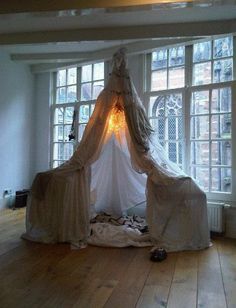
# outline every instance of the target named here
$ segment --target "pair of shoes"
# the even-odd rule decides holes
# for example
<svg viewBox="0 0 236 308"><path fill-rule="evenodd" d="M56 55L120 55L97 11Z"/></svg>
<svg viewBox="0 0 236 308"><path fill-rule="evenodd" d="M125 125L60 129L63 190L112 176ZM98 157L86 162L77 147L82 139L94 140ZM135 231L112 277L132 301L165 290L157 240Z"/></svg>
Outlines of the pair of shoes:
<svg viewBox="0 0 236 308"><path fill-rule="evenodd" d="M155 249L151 251L150 258L151 261L156 262L160 262L166 259L167 257L167 253L165 249L161 248L155 248Z"/></svg>

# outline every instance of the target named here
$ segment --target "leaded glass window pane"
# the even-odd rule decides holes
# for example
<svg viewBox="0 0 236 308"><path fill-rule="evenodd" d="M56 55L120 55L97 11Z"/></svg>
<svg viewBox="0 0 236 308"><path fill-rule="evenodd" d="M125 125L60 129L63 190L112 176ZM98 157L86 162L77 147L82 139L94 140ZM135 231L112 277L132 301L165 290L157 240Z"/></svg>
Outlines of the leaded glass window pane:
<svg viewBox="0 0 236 308"><path fill-rule="evenodd" d="M64 160L64 144L62 143L54 143L53 159L56 160Z"/></svg>
<svg viewBox="0 0 236 308"><path fill-rule="evenodd" d="M73 144L71 143L65 143L63 149L64 149L64 153L62 154L64 154L63 159L66 160L70 159L73 153Z"/></svg>
<svg viewBox="0 0 236 308"><path fill-rule="evenodd" d="M75 67L73 68L69 68L68 71L67 84L69 85L76 84L77 82L77 68Z"/></svg>
<svg viewBox="0 0 236 308"><path fill-rule="evenodd" d="M227 87L228 88L214 89L212 92L212 98L211 107L212 113L218 113L227 112L231 112L231 88Z"/></svg>
<svg viewBox="0 0 236 308"><path fill-rule="evenodd" d="M168 145L168 149L169 159L174 162L177 163L177 144L174 142L169 142Z"/></svg>
<svg viewBox="0 0 236 308"><path fill-rule="evenodd" d="M94 110L95 106L95 104L91 104L91 108L90 115L91 116Z"/></svg>
<svg viewBox="0 0 236 308"><path fill-rule="evenodd" d="M76 86L69 86L67 89L67 102L75 102L77 99L77 91Z"/></svg>
<svg viewBox="0 0 236 308"><path fill-rule="evenodd" d="M184 86L185 82L185 71L184 67L175 67L177 68L173 68L169 69L169 75L168 88L171 89L180 88Z"/></svg>
<svg viewBox="0 0 236 308"><path fill-rule="evenodd" d="M86 125L87 124L80 124L78 130L79 134L78 135L78 141L81 141L83 135Z"/></svg>
<svg viewBox="0 0 236 308"><path fill-rule="evenodd" d="M66 84L66 70L59 70L57 73L57 87L65 86Z"/></svg>
<svg viewBox="0 0 236 308"><path fill-rule="evenodd" d="M193 62L199 62L206 61L211 59L211 41L206 41L208 42L204 42L198 43L193 45Z"/></svg>
<svg viewBox="0 0 236 308"><path fill-rule="evenodd" d="M183 46L177 46L179 47L170 48L169 51L169 66L176 66L183 65L185 62L185 47Z"/></svg>
<svg viewBox="0 0 236 308"><path fill-rule="evenodd" d="M73 117L74 107L66 107L64 110L64 123L67 124L72 124Z"/></svg>
<svg viewBox="0 0 236 308"><path fill-rule="evenodd" d="M212 115L211 120L211 128L212 126L211 132L211 136L213 139L216 138L222 138L227 139L231 138L231 114L224 114L222 115Z"/></svg>
<svg viewBox="0 0 236 308"><path fill-rule="evenodd" d="M64 128L64 140L62 141L67 141L68 143L69 140L69 136L71 128L71 125L65 125Z"/></svg>
<svg viewBox="0 0 236 308"><path fill-rule="evenodd" d="M66 103L66 87L61 87L63 88L58 88L57 91L56 99L56 103L61 104Z"/></svg>
<svg viewBox="0 0 236 308"><path fill-rule="evenodd" d="M97 99L98 96L104 87L104 81L96 81L98 82L94 82L93 85L93 99Z"/></svg>
<svg viewBox="0 0 236 308"><path fill-rule="evenodd" d="M233 59L231 58L227 59L215 61L214 62L214 66L213 70L214 78L213 82L221 82L228 81L232 80L233 74Z"/></svg>
<svg viewBox="0 0 236 308"><path fill-rule="evenodd" d="M228 193L232 191L232 179L231 168L212 168L211 171L211 189L212 191L221 192L228 192Z"/></svg>
<svg viewBox="0 0 236 308"><path fill-rule="evenodd" d="M62 108L56 108L54 114L54 124L63 124L64 118L64 109Z"/></svg>
<svg viewBox="0 0 236 308"><path fill-rule="evenodd" d="M62 141L63 141L63 126L61 125L56 125L58 126L54 126L53 135L53 139L55 142Z"/></svg>
<svg viewBox="0 0 236 308"><path fill-rule="evenodd" d="M166 98L166 107L167 116L176 115L182 115L182 95L178 93L179 94L175 94L167 95Z"/></svg>
<svg viewBox="0 0 236 308"><path fill-rule="evenodd" d="M168 125L168 139L171 140L178 140L182 138L182 117L173 117L169 116L167 121Z"/></svg>
<svg viewBox="0 0 236 308"><path fill-rule="evenodd" d="M191 110L191 114L195 115L209 113L209 91L198 91L192 93Z"/></svg>
<svg viewBox="0 0 236 308"><path fill-rule="evenodd" d="M194 64L193 69L193 84L196 85L200 85L207 84L211 83L211 62L203 62L205 63Z"/></svg>
<svg viewBox="0 0 236 308"><path fill-rule="evenodd" d="M165 97L161 96L156 97L155 95L155 97L151 97L150 100L149 116L152 117L164 116L165 114Z"/></svg>
<svg viewBox="0 0 236 308"><path fill-rule="evenodd" d="M89 110L89 105L81 105L79 111L79 122L82 123L87 123L89 119L90 115Z"/></svg>
<svg viewBox="0 0 236 308"><path fill-rule="evenodd" d="M151 90L154 91L163 90L167 89L167 70L159 70L157 71L153 71L151 77Z"/></svg>
<svg viewBox="0 0 236 308"><path fill-rule="evenodd" d="M231 36L227 37L221 38L214 40L214 58L229 57L233 55L233 37Z"/></svg>
<svg viewBox="0 0 236 308"><path fill-rule="evenodd" d="M201 188L205 191L209 191L209 181L210 177L209 168L199 167L192 167L191 170L191 175L196 181Z"/></svg>
<svg viewBox="0 0 236 308"><path fill-rule="evenodd" d="M87 66L82 66L82 72L81 81L84 82L88 82L92 80L92 65L85 65Z"/></svg>
<svg viewBox="0 0 236 308"><path fill-rule="evenodd" d="M191 138L194 139L201 139L199 140L209 139L209 116L193 116L195 117L191 117Z"/></svg>
<svg viewBox="0 0 236 308"><path fill-rule="evenodd" d="M104 62L99 62L101 63L95 63L93 67L94 72L93 75L93 80L100 80L104 79Z"/></svg>
<svg viewBox="0 0 236 308"><path fill-rule="evenodd" d="M163 49L156 51L152 53L152 70L160 69L163 68L167 67L167 49Z"/></svg>
<svg viewBox="0 0 236 308"><path fill-rule="evenodd" d="M183 155L182 150L183 127L182 108L182 94L178 93L167 95L151 96L150 101L149 110L150 122L157 134L159 142L164 146L168 154L170 160L178 164L182 164L182 159Z"/></svg>
<svg viewBox="0 0 236 308"><path fill-rule="evenodd" d="M209 152L210 154L209 142L197 141L193 141L195 142L191 142L191 164L202 165L209 165Z"/></svg>
<svg viewBox="0 0 236 308"><path fill-rule="evenodd" d="M212 165L225 165L230 166L231 164L231 142L229 141L213 141L211 144L211 161Z"/></svg>
<svg viewBox="0 0 236 308"><path fill-rule="evenodd" d="M81 85L81 101L88 101L92 100L92 84L90 83L85 83Z"/></svg>

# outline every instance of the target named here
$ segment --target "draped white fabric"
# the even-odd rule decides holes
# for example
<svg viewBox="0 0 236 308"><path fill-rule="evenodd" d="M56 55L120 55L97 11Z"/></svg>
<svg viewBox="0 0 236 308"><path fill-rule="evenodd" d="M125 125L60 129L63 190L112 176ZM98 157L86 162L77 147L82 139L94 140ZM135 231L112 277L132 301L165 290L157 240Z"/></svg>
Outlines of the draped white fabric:
<svg viewBox="0 0 236 308"><path fill-rule="evenodd" d="M207 217L206 196L192 179L184 174L175 164L169 161L163 149L158 143L150 125L143 106L130 79L126 64L125 54L121 49L114 57L114 67L107 85L98 97L93 114L86 128L80 144L70 160L61 166L48 172L38 174L35 179L32 188L31 200L28 206L26 239L44 242L68 242L79 245L88 241L90 228L89 223L90 195L92 191L96 210L119 214L128 208L146 200L147 204L147 217L151 238L154 245L160 245L170 251L193 249L200 249L210 246L209 234ZM112 120L117 114L123 124L119 127L112 127Z"/></svg>
<svg viewBox="0 0 236 308"><path fill-rule="evenodd" d="M95 203L95 209L97 213L102 211L117 216L125 214L127 209L143 202L146 200L145 190L146 188L146 175L137 173L132 167L129 153L126 141L125 135L121 129L118 133L120 138L117 138L113 133L105 145L104 145L99 158L92 166L92 174L91 189L94 193Z"/></svg>

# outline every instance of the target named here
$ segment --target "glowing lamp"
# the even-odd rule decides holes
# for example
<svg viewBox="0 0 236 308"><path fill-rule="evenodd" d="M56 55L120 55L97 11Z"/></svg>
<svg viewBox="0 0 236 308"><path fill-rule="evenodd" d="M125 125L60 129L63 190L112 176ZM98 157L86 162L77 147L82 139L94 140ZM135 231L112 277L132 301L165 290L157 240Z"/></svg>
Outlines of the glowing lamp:
<svg viewBox="0 0 236 308"><path fill-rule="evenodd" d="M120 131L120 130L125 128L125 118L124 111L120 109L116 108L113 108L110 115L109 120L108 128L109 132L113 132L116 133Z"/></svg>

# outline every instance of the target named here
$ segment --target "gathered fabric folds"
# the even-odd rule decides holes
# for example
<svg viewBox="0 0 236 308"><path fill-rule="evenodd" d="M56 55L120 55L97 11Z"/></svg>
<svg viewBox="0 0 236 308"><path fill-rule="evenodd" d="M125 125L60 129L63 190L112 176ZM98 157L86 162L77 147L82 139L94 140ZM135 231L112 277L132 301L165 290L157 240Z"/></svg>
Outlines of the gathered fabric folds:
<svg viewBox="0 0 236 308"><path fill-rule="evenodd" d="M63 242L69 242L79 247L89 242L90 230L90 211L92 203L97 212L105 211L111 214L122 215L129 208L146 201L146 216L151 240L154 245L161 246L169 251L190 250L200 249L208 247L210 242L207 215L206 196L191 177L187 176L178 166L169 160L164 150L158 142L157 137L150 124L143 106L136 92L126 67L126 58L124 50L120 50L113 56L113 70L106 86L97 99L94 111L85 129L81 142L71 158L58 168L45 172L37 174L32 185L30 200L27 207L26 232L23 237L30 240L48 243Z"/></svg>

